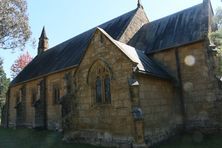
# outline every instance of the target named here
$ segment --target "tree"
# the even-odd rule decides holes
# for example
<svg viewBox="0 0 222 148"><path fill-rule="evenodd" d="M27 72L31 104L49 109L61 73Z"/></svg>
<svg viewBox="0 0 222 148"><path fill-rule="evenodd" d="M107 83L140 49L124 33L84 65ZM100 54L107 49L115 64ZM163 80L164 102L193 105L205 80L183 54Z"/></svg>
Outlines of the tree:
<svg viewBox="0 0 222 148"><path fill-rule="evenodd" d="M221 79L222 73L222 7L220 7L216 9L216 11L215 15L213 19L213 26L215 26L215 31L209 34L210 40L213 45L215 45L215 48L217 52L217 59L216 57L217 65L218 65L217 68L217 74L219 79Z"/></svg>
<svg viewBox="0 0 222 148"><path fill-rule="evenodd" d="M11 49L18 48L23 49L25 46L25 44L29 39L31 35L30 27L29 26L28 21L27 8L27 4L25 0L1 0L0 3L0 48L7 49Z"/></svg>
<svg viewBox="0 0 222 148"><path fill-rule="evenodd" d="M7 90L9 85L10 79L9 80L6 76L6 74L3 69L3 68L2 64L3 66L3 61L0 57L0 117L1 115L2 108L5 103L6 95Z"/></svg>
<svg viewBox="0 0 222 148"><path fill-rule="evenodd" d="M23 54L18 57L19 58L15 60L13 65L11 67L11 74L12 78L14 78L24 69L27 64L31 62L33 58L32 59L31 55L27 52Z"/></svg>
<svg viewBox="0 0 222 148"><path fill-rule="evenodd" d="M214 26L217 28L216 31L212 32L210 35L211 41L215 44L217 48L221 49L222 47L222 8L220 7L216 9L216 11L215 15L213 19Z"/></svg>

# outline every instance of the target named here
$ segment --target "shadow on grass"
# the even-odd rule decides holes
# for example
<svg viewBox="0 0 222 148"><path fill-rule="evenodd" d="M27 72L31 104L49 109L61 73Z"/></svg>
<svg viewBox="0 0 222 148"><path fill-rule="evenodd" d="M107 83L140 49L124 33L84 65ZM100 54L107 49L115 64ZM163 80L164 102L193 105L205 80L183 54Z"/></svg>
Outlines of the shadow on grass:
<svg viewBox="0 0 222 148"><path fill-rule="evenodd" d="M63 142L62 140L62 136L61 134L56 132L46 131L41 130L41 131L29 129L8 129L0 128L0 148L96 148L96 146L87 145L83 144L68 144Z"/></svg>
<svg viewBox="0 0 222 148"><path fill-rule="evenodd" d="M181 136L176 136L161 144L153 147L154 148L222 148L222 135L221 133L206 135L204 135L200 133L194 133L192 134L185 134Z"/></svg>

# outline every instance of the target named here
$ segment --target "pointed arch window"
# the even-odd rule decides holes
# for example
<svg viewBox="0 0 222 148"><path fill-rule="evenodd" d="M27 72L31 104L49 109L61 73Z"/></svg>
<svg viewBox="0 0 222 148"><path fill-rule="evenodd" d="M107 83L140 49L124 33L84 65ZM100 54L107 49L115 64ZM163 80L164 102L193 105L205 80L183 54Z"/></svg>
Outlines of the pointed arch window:
<svg viewBox="0 0 222 148"><path fill-rule="evenodd" d="M111 98L110 85L110 77L108 76L106 76L104 80L104 87L105 91L104 89L105 95L105 103L106 103L110 104L111 102Z"/></svg>
<svg viewBox="0 0 222 148"><path fill-rule="evenodd" d="M56 86L53 86L53 92L52 90L53 95L52 93L53 97L53 104L55 105L59 104L60 98L60 89L58 85L54 85Z"/></svg>
<svg viewBox="0 0 222 148"><path fill-rule="evenodd" d="M53 83L52 81L51 87L52 91L50 92L52 93L51 96L52 97L51 100L53 105L59 105L61 100L60 99L61 95L60 88L60 83L58 81L54 81Z"/></svg>
<svg viewBox="0 0 222 148"><path fill-rule="evenodd" d="M95 101L93 101L97 104L111 104L111 81L110 70L104 63L100 62L96 62L92 67L92 71L90 73L90 82L92 86L92 91L94 95Z"/></svg>
<svg viewBox="0 0 222 148"><path fill-rule="evenodd" d="M35 90L33 89L31 93L31 103L32 107L33 105L36 101L37 99L37 94Z"/></svg>
<svg viewBox="0 0 222 148"><path fill-rule="evenodd" d="M102 81L100 77L97 77L96 80L96 103L102 103Z"/></svg>

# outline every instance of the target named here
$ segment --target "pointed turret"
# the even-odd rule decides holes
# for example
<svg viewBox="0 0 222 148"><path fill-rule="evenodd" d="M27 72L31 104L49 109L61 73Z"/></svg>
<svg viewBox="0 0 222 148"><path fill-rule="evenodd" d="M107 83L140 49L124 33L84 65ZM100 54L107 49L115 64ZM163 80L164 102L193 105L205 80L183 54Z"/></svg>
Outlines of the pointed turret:
<svg viewBox="0 0 222 148"><path fill-rule="evenodd" d="M38 50L38 54L40 54L47 50L48 48L48 38L46 34L45 27L43 27L41 35L39 39Z"/></svg>

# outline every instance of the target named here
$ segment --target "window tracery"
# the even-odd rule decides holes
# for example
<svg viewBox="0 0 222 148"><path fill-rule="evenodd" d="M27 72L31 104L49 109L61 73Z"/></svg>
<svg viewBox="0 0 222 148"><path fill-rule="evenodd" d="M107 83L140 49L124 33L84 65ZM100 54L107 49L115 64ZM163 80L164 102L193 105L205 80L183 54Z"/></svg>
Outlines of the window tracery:
<svg viewBox="0 0 222 148"><path fill-rule="evenodd" d="M97 104L111 104L111 73L109 68L104 63L97 61L97 62L93 64L92 69L90 73L92 89L94 96L96 105Z"/></svg>

